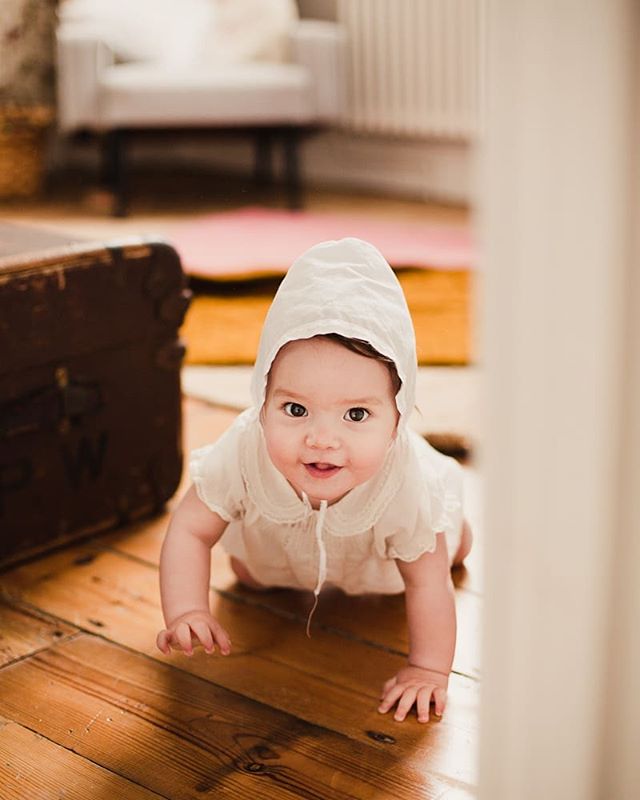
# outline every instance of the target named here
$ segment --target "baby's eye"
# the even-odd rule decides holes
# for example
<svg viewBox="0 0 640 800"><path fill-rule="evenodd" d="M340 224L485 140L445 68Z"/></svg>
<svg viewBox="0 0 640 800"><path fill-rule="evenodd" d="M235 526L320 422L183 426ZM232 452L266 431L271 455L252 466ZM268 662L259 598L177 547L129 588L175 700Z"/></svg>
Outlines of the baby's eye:
<svg viewBox="0 0 640 800"><path fill-rule="evenodd" d="M356 422L361 422L365 420L370 414L366 409L359 407L351 408L346 412L344 419L349 421Z"/></svg>
<svg viewBox="0 0 640 800"><path fill-rule="evenodd" d="M288 402L284 404L283 408L285 412L288 416L299 418L307 415L307 409L302 405L298 403L292 402Z"/></svg>

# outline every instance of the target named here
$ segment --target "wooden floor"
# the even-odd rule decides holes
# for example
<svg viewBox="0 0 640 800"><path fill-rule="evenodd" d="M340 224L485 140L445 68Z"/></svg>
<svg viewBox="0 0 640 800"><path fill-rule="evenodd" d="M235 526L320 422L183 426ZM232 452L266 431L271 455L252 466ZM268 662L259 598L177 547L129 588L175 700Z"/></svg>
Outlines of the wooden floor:
<svg viewBox="0 0 640 800"><path fill-rule="evenodd" d="M200 798L328 798L395 798L460 800L474 796L479 678L479 623L482 592L480 562L482 538L476 524L476 546L466 568L456 573L459 640L444 719L421 726L413 716L402 724L376 711L381 684L403 664L408 642L401 597L351 598L324 592L312 625L312 639L305 637L305 621L310 605L309 594L282 590L259 594L238 587L222 554L213 556L212 609L232 635L234 650L226 659L197 652L191 659L177 653L168 658L155 649L155 634L162 625L158 589L158 558L167 515L29 561L0 575L0 796L1 800ZM235 414L190 399L185 402L186 450L213 440L231 423ZM73 226L73 213L57 217L47 203L27 209L10 208L6 218ZM87 211L79 215L94 227L119 224ZM471 469L466 476L473 493L476 476ZM165 220L151 212L149 219Z"/></svg>

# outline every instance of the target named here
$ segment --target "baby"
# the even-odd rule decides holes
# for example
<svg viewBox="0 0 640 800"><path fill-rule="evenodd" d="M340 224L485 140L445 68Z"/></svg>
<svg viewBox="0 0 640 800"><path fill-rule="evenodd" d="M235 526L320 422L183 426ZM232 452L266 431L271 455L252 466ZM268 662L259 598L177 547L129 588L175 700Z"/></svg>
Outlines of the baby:
<svg viewBox="0 0 640 800"><path fill-rule="evenodd" d="M471 533L462 515L461 469L455 461L437 452L406 424L414 405L416 369L415 336L403 292L390 266L373 246L356 238L321 243L304 253L291 267L280 286L265 321L252 380L252 404L217 442L193 453L190 466L193 484L173 514L162 550L160 569L161 596L166 628L158 634L157 645L167 655L173 646L191 655L194 642L227 656L231 650L230 636L208 610L210 549L219 541L231 557L231 565L240 582L252 588L279 587L314 590L316 604L323 585L329 582L349 594L405 592L410 645L407 664L384 684L379 710L383 714L396 705L394 718L401 722L415 704L419 722L427 722L432 701L437 715L443 715L456 638L456 619L450 566L463 560L471 547Z"/></svg>

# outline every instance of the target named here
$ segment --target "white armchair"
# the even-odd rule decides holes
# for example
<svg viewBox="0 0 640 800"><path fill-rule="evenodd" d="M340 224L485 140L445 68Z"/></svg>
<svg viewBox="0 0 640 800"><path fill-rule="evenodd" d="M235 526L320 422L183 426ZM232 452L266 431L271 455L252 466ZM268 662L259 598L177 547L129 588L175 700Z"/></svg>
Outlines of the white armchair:
<svg viewBox="0 0 640 800"><path fill-rule="evenodd" d="M270 181L272 142L280 140L284 148L284 176L290 208L301 206L301 184L298 160L298 145L300 136L337 121L342 113L346 86L344 58L345 34L340 24L316 20L294 20L291 27L287 62L250 61L222 64L193 62L185 64L148 60L118 60L106 41L92 29L81 25L60 23L57 33L58 118L60 129L69 134L89 131L100 136L103 143L103 178L115 196L114 213L119 216L127 214L126 144L139 131L164 130L226 129L256 136L256 178Z"/></svg>

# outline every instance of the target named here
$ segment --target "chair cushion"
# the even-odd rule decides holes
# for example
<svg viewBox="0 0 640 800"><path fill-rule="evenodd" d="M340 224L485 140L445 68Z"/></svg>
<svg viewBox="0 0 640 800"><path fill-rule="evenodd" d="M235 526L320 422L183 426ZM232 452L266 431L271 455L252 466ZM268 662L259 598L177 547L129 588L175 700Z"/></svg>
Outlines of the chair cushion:
<svg viewBox="0 0 640 800"><path fill-rule="evenodd" d="M308 71L297 65L252 62L225 67L175 70L157 64L137 63L112 65L101 74L99 105L99 122L102 126L159 127L274 124L311 121L316 115Z"/></svg>
<svg viewBox="0 0 640 800"><path fill-rule="evenodd" d="M195 54L201 50L205 33L213 27L214 3L210 0L181 0L178 14L175 0L136 0L133 14L131 0L62 0L58 14L61 26L68 30L75 30L102 40L113 53L116 61L154 61L178 66L193 63Z"/></svg>
<svg viewBox="0 0 640 800"><path fill-rule="evenodd" d="M256 61L283 62L289 61L289 47L291 31L295 28L298 18L298 10L295 0L214 0L213 23L209 30L209 35L204 37L203 48L194 58L194 63L201 65L215 65Z"/></svg>
<svg viewBox="0 0 640 800"><path fill-rule="evenodd" d="M297 6L293 0L170 0L102 0L62 0L58 16L64 27L73 26L103 40L114 54L116 62L150 61L178 66L235 63L252 60L283 62L287 60L289 35L298 18Z"/></svg>

